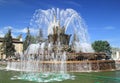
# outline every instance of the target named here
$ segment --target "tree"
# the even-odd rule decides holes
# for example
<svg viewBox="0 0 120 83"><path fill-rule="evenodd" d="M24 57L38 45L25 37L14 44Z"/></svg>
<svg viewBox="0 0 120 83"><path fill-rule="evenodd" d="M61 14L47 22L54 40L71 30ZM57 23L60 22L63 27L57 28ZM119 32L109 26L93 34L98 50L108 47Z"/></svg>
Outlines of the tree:
<svg viewBox="0 0 120 83"><path fill-rule="evenodd" d="M110 44L106 41L98 40L99 41L94 41L96 42L92 43L92 46L96 53L97 52L104 52L108 55L111 55L111 48Z"/></svg>
<svg viewBox="0 0 120 83"><path fill-rule="evenodd" d="M32 36L30 35L30 31L28 26L27 30L27 34L23 43L23 52L26 50L31 43L32 41Z"/></svg>
<svg viewBox="0 0 120 83"><path fill-rule="evenodd" d="M31 43L38 43L36 41L36 37L32 35L31 36Z"/></svg>
<svg viewBox="0 0 120 83"><path fill-rule="evenodd" d="M36 36L32 35L31 36L31 43L37 43L42 42L46 39L43 38L43 32L41 28L40 27L38 34Z"/></svg>
<svg viewBox="0 0 120 83"><path fill-rule="evenodd" d="M36 38L36 42L38 43L43 41L44 40L43 37L43 32L41 28L39 28L39 30L38 34Z"/></svg>
<svg viewBox="0 0 120 83"><path fill-rule="evenodd" d="M5 55L6 53L6 57L13 56L14 56L15 51L16 53L15 47L13 43L13 40L11 34L11 29L9 29L7 34L5 35L2 46L3 52Z"/></svg>

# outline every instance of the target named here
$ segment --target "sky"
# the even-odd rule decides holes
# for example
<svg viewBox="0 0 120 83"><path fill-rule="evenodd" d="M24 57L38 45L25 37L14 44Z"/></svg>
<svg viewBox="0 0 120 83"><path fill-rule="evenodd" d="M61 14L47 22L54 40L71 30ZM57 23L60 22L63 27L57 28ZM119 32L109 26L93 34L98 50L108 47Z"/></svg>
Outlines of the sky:
<svg viewBox="0 0 120 83"><path fill-rule="evenodd" d="M2 38L7 31L9 27L10 29L11 27L13 37L17 37L20 34L25 34L26 32L26 27L28 27L30 25L30 21L35 11L35 10L40 9L44 9L44 10L52 8L58 8L62 9L71 8L77 11L81 16L84 20L87 26L88 32L90 37L90 41L91 43L97 40L106 40L114 47L120 47L120 4L120 0L0 0L0 35ZM33 29L32 29L31 32L35 30Z"/></svg>

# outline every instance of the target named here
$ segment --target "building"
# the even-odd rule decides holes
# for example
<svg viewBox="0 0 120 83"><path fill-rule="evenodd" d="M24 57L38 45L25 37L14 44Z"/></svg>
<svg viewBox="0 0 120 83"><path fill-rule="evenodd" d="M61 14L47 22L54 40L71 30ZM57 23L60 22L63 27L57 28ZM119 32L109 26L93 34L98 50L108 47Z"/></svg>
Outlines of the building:
<svg viewBox="0 0 120 83"><path fill-rule="evenodd" d="M16 53L21 53L23 50L23 43L21 35L19 38L13 38L13 43L15 46ZM0 59L5 59L6 57L6 55L1 52L3 51L0 51ZM4 38L2 37L0 37L0 45L2 45L3 41Z"/></svg>
<svg viewBox="0 0 120 83"><path fill-rule="evenodd" d="M114 60L120 60L120 51L115 51L114 53L113 51L111 58Z"/></svg>

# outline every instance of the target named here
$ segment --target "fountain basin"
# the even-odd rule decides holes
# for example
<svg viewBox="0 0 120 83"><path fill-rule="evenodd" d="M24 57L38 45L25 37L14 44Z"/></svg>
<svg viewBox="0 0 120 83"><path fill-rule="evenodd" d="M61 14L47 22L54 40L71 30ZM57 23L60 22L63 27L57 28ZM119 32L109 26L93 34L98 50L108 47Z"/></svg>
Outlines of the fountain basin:
<svg viewBox="0 0 120 83"><path fill-rule="evenodd" d="M62 67L64 69L63 67L66 67L66 71L64 72L88 72L92 71L90 72L95 71L108 71L115 70L116 68L115 61L113 60L99 60L91 61L85 60L87 61L63 61L65 62L59 61L41 61L37 62L39 61L35 61L27 62L29 61L24 62L16 61L8 62L7 69L10 70L24 71L41 72L57 72L62 71L61 66L62 63L63 66ZM26 65L23 63L28 63L34 66L31 67L33 68L26 68ZM64 66L65 65L67 66Z"/></svg>

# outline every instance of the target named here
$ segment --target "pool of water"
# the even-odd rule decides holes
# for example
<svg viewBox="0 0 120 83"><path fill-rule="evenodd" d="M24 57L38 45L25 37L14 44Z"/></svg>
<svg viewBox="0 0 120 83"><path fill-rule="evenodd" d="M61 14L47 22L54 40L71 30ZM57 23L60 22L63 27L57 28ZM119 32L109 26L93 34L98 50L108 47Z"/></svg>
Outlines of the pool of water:
<svg viewBox="0 0 120 83"><path fill-rule="evenodd" d="M73 79L71 79L67 80L67 79L63 81L49 82L50 83L120 83L120 71L109 71L105 72L94 72L80 73L69 73L69 75L74 76L76 77ZM40 83L38 82L30 81L18 79L13 79L13 77L18 76L22 73L21 72L9 71L4 70L0 70L0 83ZM42 83L44 83L43 81Z"/></svg>

